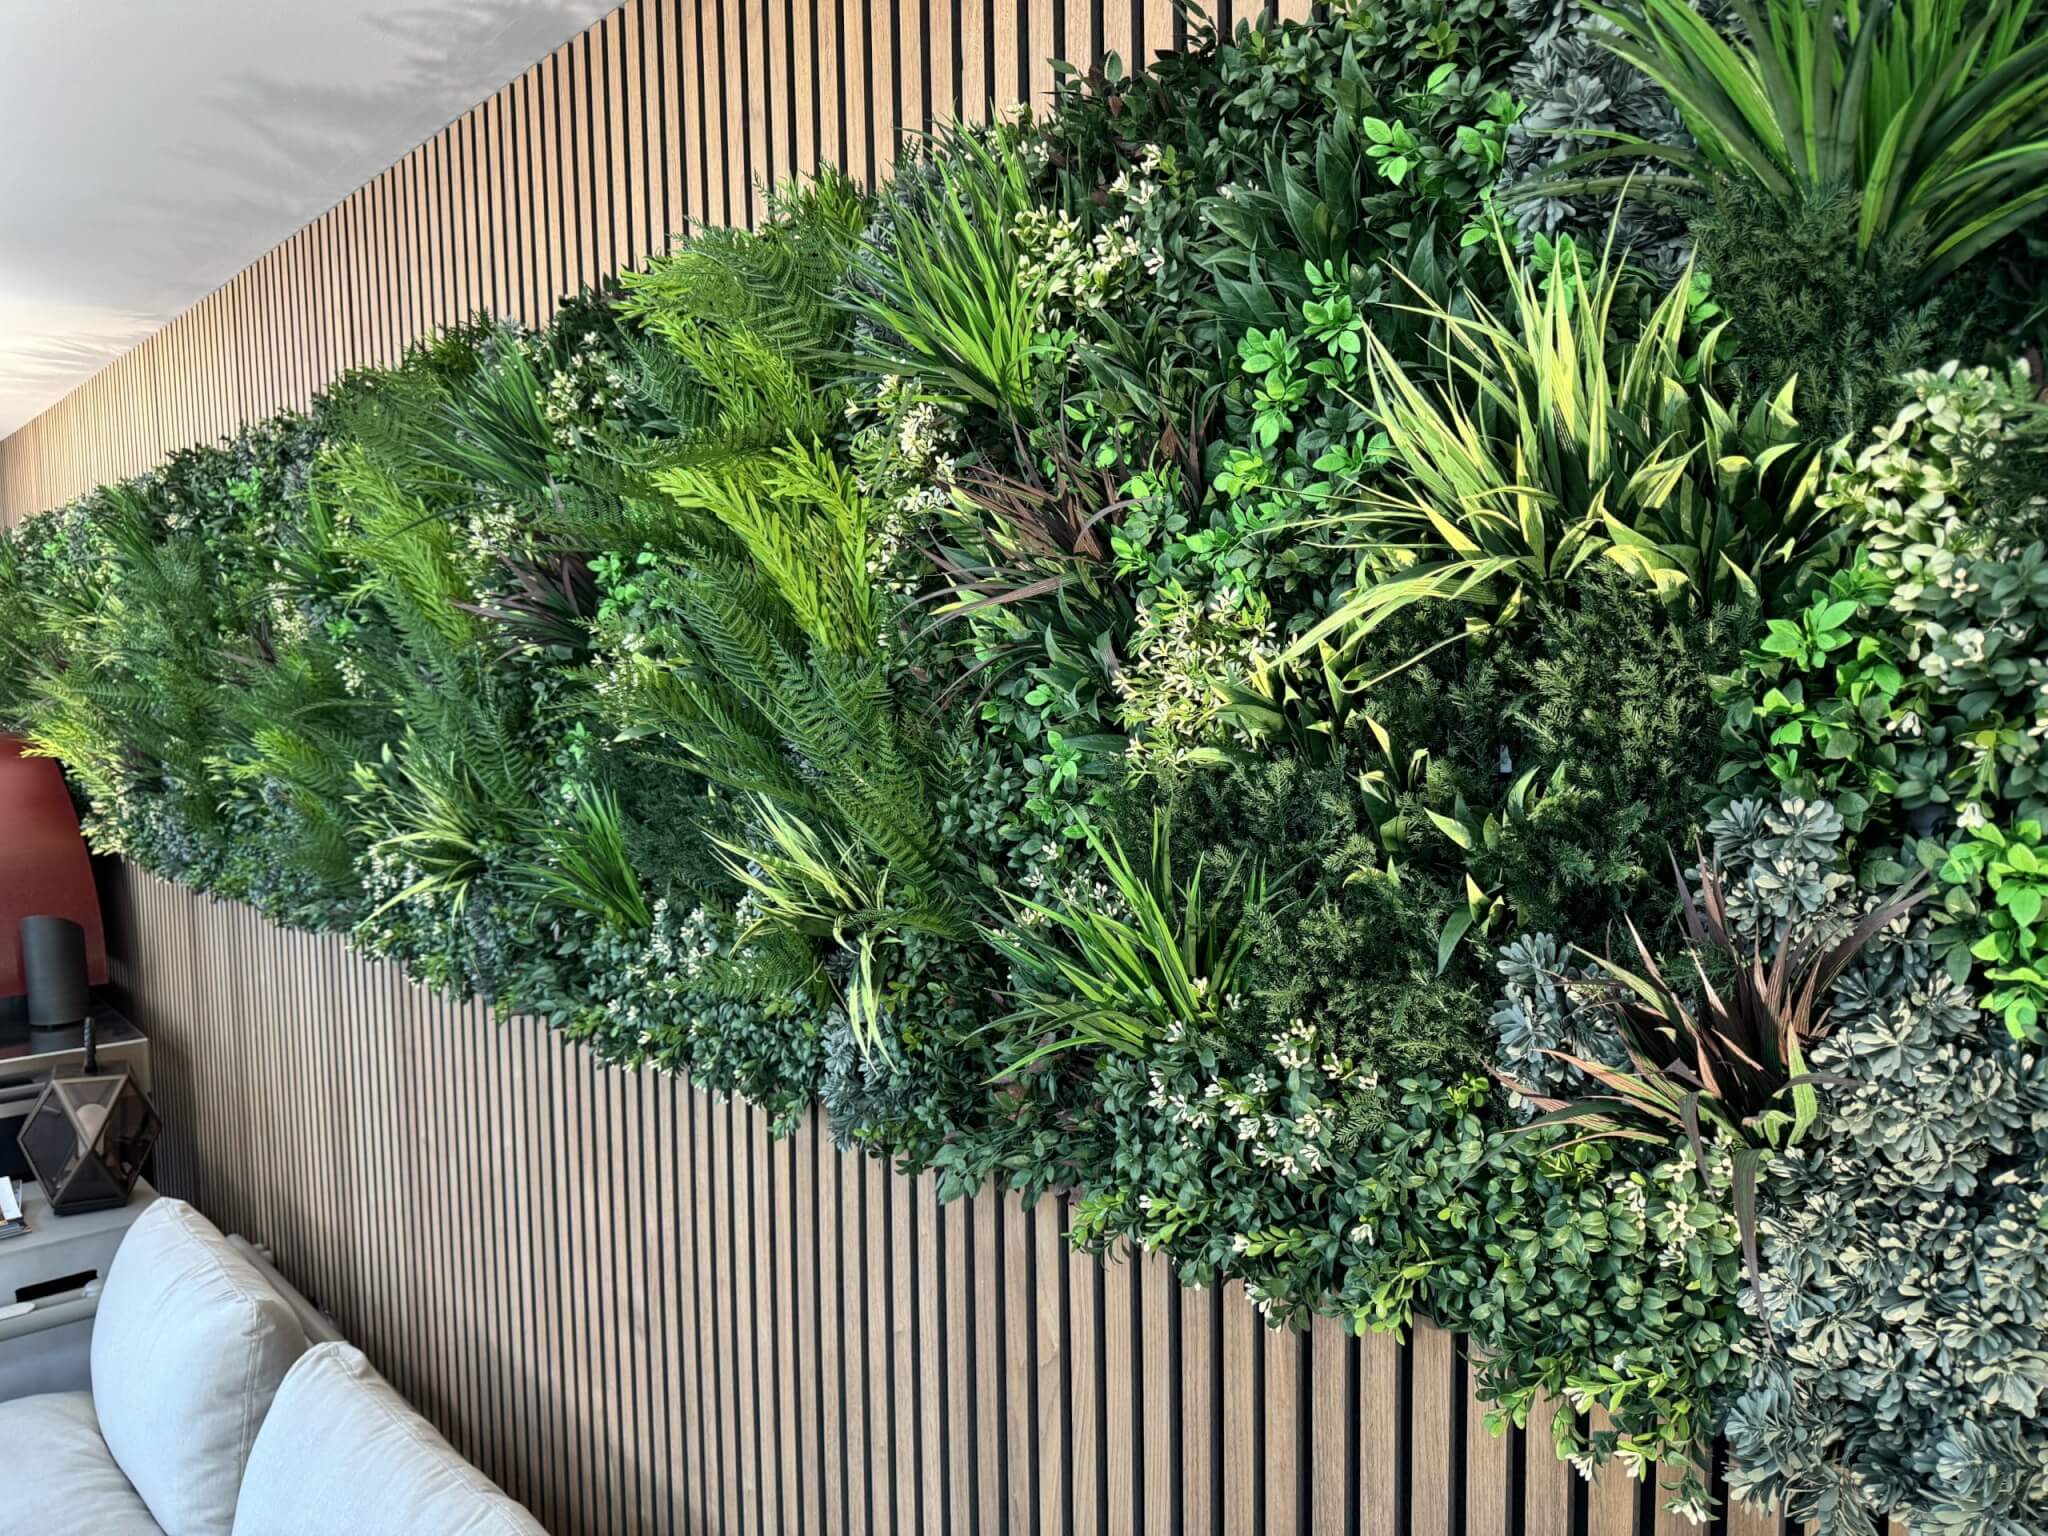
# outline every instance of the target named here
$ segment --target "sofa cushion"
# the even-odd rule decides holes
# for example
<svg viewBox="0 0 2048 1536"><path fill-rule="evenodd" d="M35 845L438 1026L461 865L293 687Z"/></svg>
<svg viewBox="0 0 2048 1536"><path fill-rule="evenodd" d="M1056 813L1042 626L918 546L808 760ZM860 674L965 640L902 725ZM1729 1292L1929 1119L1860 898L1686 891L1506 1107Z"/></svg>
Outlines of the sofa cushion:
<svg viewBox="0 0 2048 1536"><path fill-rule="evenodd" d="M106 1446L167 1536L229 1536L245 1464L278 1385L306 1342L291 1308L209 1222L183 1202L161 1198L132 1225L110 1267L94 1328L91 1361L94 1405Z"/></svg>
<svg viewBox="0 0 2048 1536"><path fill-rule="evenodd" d="M0 1401L0 1454L5 1456L6 1474L0 1482L0 1528L46 1536L162 1536L160 1528L108 1450L97 1425L91 1393L75 1392Z"/></svg>
<svg viewBox="0 0 2048 1536"><path fill-rule="evenodd" d="M541 1526L468 1463L376 1373L360 1352L345 1344L322 1344L310 1348L285 1378L250 1460L233 1529L234 1536L545 1536Z"/></svg>

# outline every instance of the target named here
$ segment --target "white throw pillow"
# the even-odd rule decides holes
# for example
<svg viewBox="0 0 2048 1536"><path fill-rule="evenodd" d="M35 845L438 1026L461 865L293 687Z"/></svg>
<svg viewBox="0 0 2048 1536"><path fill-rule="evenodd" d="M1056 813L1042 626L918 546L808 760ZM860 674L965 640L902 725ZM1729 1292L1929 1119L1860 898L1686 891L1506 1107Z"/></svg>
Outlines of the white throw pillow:
<svg viewBox="0 0 2048 1536"><path fill-rule="evenodd" d="M159 1199L137 1220L122 1242L108 1275L93 1331L91 1364L94 1408L108 1449L167 1536L230 1536L245 1465L279 1383L306 1346L303 1331L288 1305L206 1219L180 1200Z"/></svg>
<svg viewBox="0 0 2048 1536"><path fill-rule="evenodd" d="M541 1526L466 1461L377 1374L360 1352L344 1343L311 1347L288 1374L260 1435L243 1484L232 1536L546 1536Z"/></svg>

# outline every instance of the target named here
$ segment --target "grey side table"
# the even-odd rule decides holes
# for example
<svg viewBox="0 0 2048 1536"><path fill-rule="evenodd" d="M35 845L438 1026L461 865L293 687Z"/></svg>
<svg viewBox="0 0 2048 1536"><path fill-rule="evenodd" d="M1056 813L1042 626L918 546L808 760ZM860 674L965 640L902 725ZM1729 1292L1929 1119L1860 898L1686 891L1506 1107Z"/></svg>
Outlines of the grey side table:
<svg viewBox="0 0 2048 1536"><path fill-rule="evenodd" d="M0 1401L45 1392L85 1390L90 1386L90 1336L100 1288L128 1228L157 1196L147 1182L139 1181L127 1207L60 1218L53 1214L38 1185L26 1185L22 1205L31 1230L25 1235L0 1241ZM26 1312L15 1312L25 1293L32 1299Z"/></svg>

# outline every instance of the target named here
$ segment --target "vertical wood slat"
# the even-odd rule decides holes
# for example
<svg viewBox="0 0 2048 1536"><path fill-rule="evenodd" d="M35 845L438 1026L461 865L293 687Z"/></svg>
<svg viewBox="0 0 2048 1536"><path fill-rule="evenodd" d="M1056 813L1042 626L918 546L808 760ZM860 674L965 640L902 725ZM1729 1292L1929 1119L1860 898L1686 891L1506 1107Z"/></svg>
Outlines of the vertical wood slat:
<svg viewBox="0 0 2048 1536"><path fill-rule="evenodd" d="M895 1529L907 1533L920 1532L918 1448L914 1250L915 1186L890 1178L886 1182L888 1303L889 1404L894 1448L892 1486Z"/></svg>
<svg viewBox="0 0 2048 1536"><path fill-rule="evenodd" d="M1260 1518L1256 1500L1259 1448L1256 1426L1260 1406L1254 1393L1259 1322L1240 1281L1232 1281L1224 1288L1221 1354L1223 1408L1222 1525L1227 1532L1254 1530Z"/></svg>
<svg viewBox="0 0 2048 1536"><path fill-rule="evenodd" d="M1487 1405L1476 1395L1468 1369L1463 1410L1465 1418L1464 1471L1465 1536L1512 1536L1511 1438L1487 1432L1484 1421Z"/></svg>
<svg viewBox="0 0 2048 1536"><path fill-rule="evenodd" d="M1411 1491L1411 1536L1455 1536L1455 1524L1462 1491L1454 1484L1456 1399L1463 1395L1452 1336L1430 1325L1417 1325L1409 1347L1411 1375L1408 1478Z"/></svg>
<svg viewBox="0 0 2048 1536"><path fill-rule="evenodd" d="M1531 1412L1524 1444L1525 1472L1523 1502L1524 1536L1571 1536L1574 1477L1569 1464L1555 1456L1551 1431L1552 1418L1562 1405L1551 1399L1540 1399Z"/></svg>
<svg viewBox="0 0 2048 1536"><path fill-rule="evenodd" d="M1265 1529L1289 1534L1297 1530L1301 1517L1298 1476L1302 1405L1299 1392L1301 1335L1291 1332L1262 1332L1263 1403L1262 1422L1264 1449L1262 1460Z"/></svg>
<svg viewBox="0 0 2048 1536"><path fill-rule="evenodd" d="M1035 1455L1039 1466L1037 1530L1045 1536L1060 1536L1065 1505L1065 1421L1064 1288L1060 1281L1064 1252L1064 1201L1046 1196L1036 1204L1033 1286L1036 1302L1036 1364L1034 1385L1037 1398Z"/></svg>

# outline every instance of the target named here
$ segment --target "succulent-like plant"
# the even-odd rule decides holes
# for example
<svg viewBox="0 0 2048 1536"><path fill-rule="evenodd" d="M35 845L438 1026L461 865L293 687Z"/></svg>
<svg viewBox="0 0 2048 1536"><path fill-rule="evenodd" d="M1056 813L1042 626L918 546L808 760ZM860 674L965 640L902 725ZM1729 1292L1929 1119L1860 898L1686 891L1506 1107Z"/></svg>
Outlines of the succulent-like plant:
<svg viewBox="0 0 2048 1536"><path fill-rule="evenodd" d="M1817 1087L1827 1080L1809 1068L1810 1051L1828 1032L1827 994L1859 952L1886 926L1910 912L1924 894L1911 886L1880 902L1845 932L1815 925L1786 925L1770 955L1738 938L1719 871L1703 862L1698 898L1679 880L1697 999L1691 1002L1669 979L1632 922L1629 926L1641 971L1593 954L1600 1000L1620 1036L1629 1065L1620 1067L1564 1052L1548 1052L1609 1091L1568 1101L1536 1093L1509 1077L1508 1084L1543 1111L1529 1125L1576 1123L1592 1134L1668 1144L1684 1136L1704 1168L1708 1131L1727 1144L1733 1160L1733 1194L1748 1264L1756 1274L1755 1185L1764 1152L1801 1141L1820 1114Z"/></svg>

